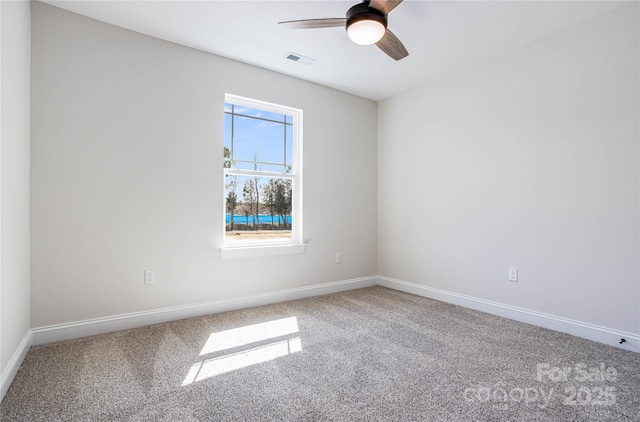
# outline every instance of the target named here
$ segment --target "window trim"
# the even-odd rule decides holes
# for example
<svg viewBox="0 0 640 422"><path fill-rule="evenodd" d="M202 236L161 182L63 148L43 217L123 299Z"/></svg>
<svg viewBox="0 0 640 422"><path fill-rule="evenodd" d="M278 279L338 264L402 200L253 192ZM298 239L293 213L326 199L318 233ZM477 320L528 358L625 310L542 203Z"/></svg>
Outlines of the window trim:
<svg viewBox="0 0 640 422"><path fill-rule="evenodd" d="M255 246L231 247L224 247L220 249L221 256L224 260L246 258L253 258L273 256L289 255L303 253L306 247L306 244L299 243L301 244L275 244Z"/></svg>
<svg viewBox="0 0 640 422"><path fill-rule="evenodd" d="M291 173L284 173L238 169L223 168L223 193L226 176L230 174L249 176L255 175L288 179L292 180L292 202L291 221L292 237L283 239L238 241L231 243L225 242L226 236L226 226L224 217L221 223L223 236L220 251L223 259L248 258L254 257L284 255L302 253L306 246L303 242L303 175L302 171L303 121L303 110L226 93L224 98L226 103L282 114L290 115L292 119L292 132L293 136ZM222 204L223 216L227 215L225 194L222 194Z"/></svg>

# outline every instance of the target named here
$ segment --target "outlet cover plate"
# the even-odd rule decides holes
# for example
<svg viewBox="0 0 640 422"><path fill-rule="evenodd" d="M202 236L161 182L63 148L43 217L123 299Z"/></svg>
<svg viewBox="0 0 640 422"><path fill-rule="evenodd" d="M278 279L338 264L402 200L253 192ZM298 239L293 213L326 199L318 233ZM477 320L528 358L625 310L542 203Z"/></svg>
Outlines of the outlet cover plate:
<svg viewBox="0 0 640 422"><path fill-rule="evenodd" d="M151 284L155 283L155 270L151 269L149 270L145 270L144 273L144 280L145 284Z"/></svg>

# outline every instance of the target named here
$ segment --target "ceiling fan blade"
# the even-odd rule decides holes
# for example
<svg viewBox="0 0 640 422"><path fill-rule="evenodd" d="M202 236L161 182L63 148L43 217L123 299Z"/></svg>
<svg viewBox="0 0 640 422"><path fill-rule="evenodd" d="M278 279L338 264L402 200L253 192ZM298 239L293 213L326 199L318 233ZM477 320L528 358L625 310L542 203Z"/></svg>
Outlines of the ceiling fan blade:
<svg viewBox="0 0 640 422"><path fill-rule="evenodd" d="M387 15L404 0L371 0L369 6L380 11L386 15Z"/></svg>
<svg viewBox="0 0 640 422"><path fill-rule="evenodd" d="M402 59L410 55L400 40L387 28L385 33L381 40L375 44L385 53L392 58L397 61Z"/></svg>
<svg viewBox="0 0 640 422"><path fill-rule="evenodd" d="M346 23L346 18L325 18L323 19L318 19L296 20L292 21L278 22L278 24L284 28L289 29L311 29L315 28L338 27L344 27Z"/></svg>

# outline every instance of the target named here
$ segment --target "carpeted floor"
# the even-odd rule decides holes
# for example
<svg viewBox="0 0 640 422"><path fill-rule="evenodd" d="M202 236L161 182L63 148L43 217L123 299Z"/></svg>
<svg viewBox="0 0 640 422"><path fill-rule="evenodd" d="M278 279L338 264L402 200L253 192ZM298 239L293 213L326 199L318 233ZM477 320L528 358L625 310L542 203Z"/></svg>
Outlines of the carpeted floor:
<svg viewBox="0 0 640 422"><path fill-rule="evenodd" d="M520 420L577 421L640 421L640 355L556 332L381 287L375 287L201 317L35 347L31 349L0 407L1 421L247 421L270 420L311 421L508 421Z"/></svg>

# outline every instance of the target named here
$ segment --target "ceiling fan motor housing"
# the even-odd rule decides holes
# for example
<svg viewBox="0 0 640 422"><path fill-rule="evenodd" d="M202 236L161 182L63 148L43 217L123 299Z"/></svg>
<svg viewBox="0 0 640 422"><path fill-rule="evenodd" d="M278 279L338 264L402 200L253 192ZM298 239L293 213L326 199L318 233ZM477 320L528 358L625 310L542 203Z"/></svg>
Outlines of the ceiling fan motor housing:
<svg viewBox="0 0 640 422"><path fill-rule="evenodd" d="M387 25L387 17L380 11L374 8L369 7L367 3L361 3L352 7L347 11L346 16L346 28L349 28L350 25L356 22L363 20L372 20L380 22L386 29Z"/></svg>

